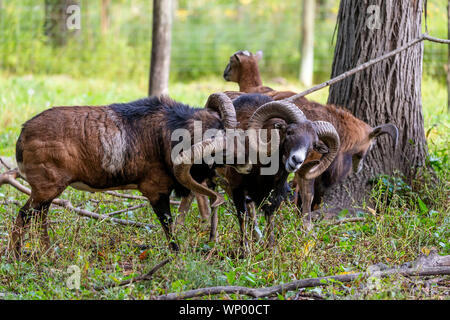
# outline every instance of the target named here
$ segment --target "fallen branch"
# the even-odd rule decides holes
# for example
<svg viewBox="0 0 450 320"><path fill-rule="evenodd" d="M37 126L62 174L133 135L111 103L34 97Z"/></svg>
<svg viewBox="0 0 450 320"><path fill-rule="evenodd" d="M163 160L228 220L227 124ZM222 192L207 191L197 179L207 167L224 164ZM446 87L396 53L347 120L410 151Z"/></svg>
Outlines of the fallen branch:
<svg viewBox="0 0 450 320"><path fill-rule="evenodd" d="M157 227L156 225L146 224L130 220L126 220L114 218L103 214L99 214L82 209L74 207L70 201L61 199L53 199L52 203L60 207L62 207L75 212L82 216L92 218L98 220L103 220L112 222L117 223L123 225L127 225L134 226L142 228L148 228L152 229ZM13 170L0 174L0 186L4 184L8 184L12 186L21 192L29 195L31 194L31 190L20 183L16 180L18 174L18 170Z"/></svg>
<svg viewBox="0 0 450 320"><path fill-rule="evenodd" d="M123 198L124 198L136 200L142 200L146 201L148 200L147 198L143 196L139 196L111 191L106 191L102 193L105 193L116 197ZM12 170L11 166L8 165L5 160L1 157L0 158L0 164L6 168L8 170ZM170 203L172 205L180 205L180 201L171 200ZM19 173L18 176L19 177L23 178Z"/></svg>
<svg viewBox="0 0 450 320"><path fill-rule="evenodd" d="M105 191L104 193L117 197L130 199L139 200L143 200L147 201L148 200L147 198L143 196L139 196L128 194L121 193L113 191ZM173 205L180 205L181 202L180 201L170 200L170 204Z"/></svg>
<svg viewBox="0 0 450 320"><path fill-rule="evenodd" d="M147 198L143 196L139 196L128 194L121 193L113 191L105 191L104 193L117 197L130 199L139 200L147 200Z"/></svg>
<svg viewBox="0 0 450 320"><path fill-rule="evenodd" d="M130 207L120 210L112 212L107 214L107 216L111 217L122 213L131 211L147 206L147 205L145 202L144 204L140 204L135 206Z"/></svg>
<svg viewBox="0 0 450 320"><path fill-rule="evenodd" d="M315 221L322 220L333 220L344 211L346 211L346 215L352 216L355 218L350 218L330 223L331 224L340 224L348 222L357 222L362 221L366 218L360 217L354 217L361 213L371 213L369 210L361 208L353 207L333 207L331 208L322 208L311 212L307 214L303 218L303 222L307 224Z"/></svg>
<svg viewBox="0 0 450 320"><path fill-rule="evenodd" d="M22 203L20 201L14 200L6 200L2 202L0 202L0 204L5 205L9 205L13 204L20 207L22 206Z"/></svg>
<svg viewBox="0 0 450 320"><path fill-rule="evenodd" d="M350 218L346 219L338 220L337 221L328 223L328 225L339 225L347 223L363 222L366 221L366 218L360 217L356 218Z"/></svg>
<svg viewBox="0 0 450 320"><path fill-rule="evenodd" d="M127 280L122 281L119 283L112 283L105 285L92 288L97 291L115 287L127 285L141 281L146 281L150 280L157 271L168 263L172 260L172 258L168 258L155 266L147 273L143 275Z"/></svg>
<svg viewBox="0 0 450 320"><path fill-rule="evenodd" d="M272 296L286 292L297 290L301 288L324 286L336 281L343 282L350 282L367 277L378 277L382 278L394 275L399 275L407 277L416 276L450 275L450 266L444 266L442 267L431 267L420 269L406 268L408 269L396 268L390 269L385 271L357 273L330 276L324 277L303 279L284 284L274 286L265 288L252 288L237 286L223 286L204 288L186 291L179 293L172 293L156 297L157 300L171 300L186 299L204 296L223 294L237 294L246 295L255 298L262 298Z"/></svg>
<svg viewBox="0 0 450 320"><path fill-rule="evenodd" d="M0 164L4 166L7 170L11 170L10 166L4 161L2 157L0 157Z"/></svg>
<svg viewBox="0 0 450 320"><path fill-rule="evenodd" d="M394 50L377 58L371 60L343 73L338 76L302 92L283 100L292 102L299 98L303 97L309 94L336 83L369 67L377 63L396 55L405 50L416 44L425 40L440 43L446 44L450 44L450 40L436 38L430 36L426 34L422 34L421 36L415 39L401 47Z"/></svg>

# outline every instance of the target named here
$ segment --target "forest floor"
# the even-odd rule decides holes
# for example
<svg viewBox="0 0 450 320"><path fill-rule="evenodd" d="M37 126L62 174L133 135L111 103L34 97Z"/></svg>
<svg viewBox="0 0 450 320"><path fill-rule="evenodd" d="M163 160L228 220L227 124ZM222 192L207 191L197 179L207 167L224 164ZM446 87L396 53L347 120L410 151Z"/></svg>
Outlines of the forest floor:
<svg viewBox="0 0 450 320"><path fill-rule="evenodd" d="M428 161L440 179L437 183L426 171L419 182L408 185L398 177L380 177L372 192L371 199L374 204L370 214L361 213L359 221L348 223L317 222L311 231L305 231L293 205L286 201L276 215L275 247L265 251L260 243L251 240L250 254L241 259L235 258L239 242L239 230L230 200L219 211L219 237L217 243L208 243L209 224L201 221L195 202L183 226L177 226L176 235L181 247L180 254L174 255L169 251L162 228L147 229L84 218L71 211L53 205L49 213L52 254L42 255L35 259L16 261L10 259L6 250L13 219L28 197L7 185L0 187L0 299L150 299L159 295L204 287L235 285L257 288L270 286L300 279L366 271L370 266L381 263L389 267L395 267L435 250L441 255L450 255L449 116L447 111L445 86L430 79L423 79L423 105L425 126L430 153ZM66 76L16 76L0 75L0 155L14 160L15 143L22 123L38 113L52 106L63 105L104 105L116 102L125 102L146 96L146 83L108 82L100 80L73 79ZM281 293L274 297L280 299L296 299L301 296L318 299L450 299L450 277L410 278L394 275L381 279L374 287L364 278L348 283L335 281L319 287ZM101 193L90 194L69 188L59 197L68 200L76 207L103 214L141 204L142 200L124 199ZM226 90L237 90L237 86L217 78L208 78L194 82L170 84L171 98L195 106L202 106L211 92ZM117 283L144 274L169 256L173 259L148 281L140 281L127 286L97 289L102 286ZM122 212L117 217L160 226L158 220L149 207ZM302 91L297 82L278 79L266 84L275 88ZM32 253L38 251L37 232L31 228L24 250ZM81 272L80 290L71 289L69 284L74 266ZM246 299L245 295L224 294L207 297L203 299ZM320 102L326 102L327 90L308 96ZM264 216L259 216L259 224L264 227ZM337 219L345 219L347 214L343 211Z"/></svg>

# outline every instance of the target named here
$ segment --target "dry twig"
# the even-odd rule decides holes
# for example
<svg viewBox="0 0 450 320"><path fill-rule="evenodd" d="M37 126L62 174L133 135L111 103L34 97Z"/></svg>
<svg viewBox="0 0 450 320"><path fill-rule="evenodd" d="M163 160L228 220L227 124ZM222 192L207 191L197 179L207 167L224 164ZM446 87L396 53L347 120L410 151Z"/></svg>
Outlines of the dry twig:
<svg viewBox="0 0 450 320"><path fill-rule="evenodd" d="M129 199L139 200L143 200L147 201L148 200L146 197L142 196L133 195L129 194L121 193L113 191L105 191L104 193L117 197ZM171 200L170 203L172 205L180 205L181 202L179 201Z"/></svg>
<svg viewBox="0 0 450 320"><path fill-rule="evenodd" d="M123 225L129 225L144 228L156 228L156 225L146 224L130 220L126 220L114 218L107 215L94 213L86 210L74 207L70 201L61 199L54 199L52 203L60 207L62 207L75 212L82 216L83 216L99 220L109 221ZM12 186L21 192L29 195L31 194L31 190L20 183L16 180L18 174L18 170L11 170L0 175L0 186L4 184L8 184Z"/></svg>
<svg viewBox="0 0 450 320"><path fill-rule="evenodd" d="M356 218L351 218L339 220L332 222L328 223L328 225L339 225L347 223L363 222L366 221L366 218L360 217Z"/></svg>
<svg viewBox="0 0 450 320"><path fill-rule="evenodd" d="M171 300L186 299L204 296L223 294L240 294L250 296L254 298L262 298L276 295L285 292L297 290L301 288L314 287L327 285L332 281L349 282L366 277L387 277L393 275L401 275L406 277L417 276L446 275L450 275L450 266L445 266L441 267L429 267L421 269L405 268L395 268L383 271L372 273L356 273L304 279L295 281L288 283L265 288L251 288L239 286L223 286L204 288L186 291L179 293L172 293L155 297L159 300Z"/></svg>
<svg viewBox="0 0 450 320"><path fill-rule="evenodd" d="M112 212L107 214L107 216L111 217L122 213L131 211L147 206L147 205L145 202L144 204L140 204L135 206L130 207L120 210Z"/></svg>
<svg viewBox="0 0 450 320"><path fill-rule="evenodd" d="M147 273L143 275L127 280L122 281L119 283L112 283L102 286L94 287L93 289L97 291L115 287L127 285L141 281L146 281L150 280L157 271L168 263L172 260L172 258L168 258L155 266Z"/></svg>
<svg viewBox="0 0 450 320"><path fill-rule="evenodd" d="M156 297L156 299L163 300L186 299L209 295L226 294L241 294L250 296L256 298L260 298L272 296L285 292L297 290L302 288L313 287L328 285L330 281L349 282L364 278L373 277L377 277L381 278L393 275L399 275L407 277L417 276L450 275L450 255L444 256L439 256L436 250L432 250L428 256L421 254L415 261L404 264L400 267L388 269L383 266L383 269L378 265L369 267L370 272L366 272L338 275L298 280L288 283L265 288L252 288L237 286L224 286L204 288L187 291L179 293L172 293Z"/></svg>

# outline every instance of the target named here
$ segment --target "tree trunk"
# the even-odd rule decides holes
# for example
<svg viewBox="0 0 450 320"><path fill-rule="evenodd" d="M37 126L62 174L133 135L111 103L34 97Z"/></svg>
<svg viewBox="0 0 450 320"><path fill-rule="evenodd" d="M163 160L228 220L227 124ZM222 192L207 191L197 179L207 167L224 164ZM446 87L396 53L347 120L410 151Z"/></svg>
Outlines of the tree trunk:
<svg viewBox="0 0 450 320"><path fill-rule="evenodd" d="M68 28L68 24L73 23L67 19L71 18L71 13L68 13L67 10L71 5L76 5L80 7L79 0L45 0L45 21L44 26L45 34L48 38L52 45L57 46L64 46L67 42L70 35L77 33L77 30Z"/></svg>
<svg viewBox="0 0 450 320"><path fill-rule="evenodd" d="M448 95L448 111L450 111L450 46L448 46L448 58L447 73L447 77ZM448 39L450 39L450 2L449 0L447 10L448 8Z"/></svg>
<svg viewBox="0 0 450 320"><path fill-rule="evenodd" d="M373 66L330 87L328 103L343 106L351 111L353 115L373 126L391 122L397 125L399 129L398 146L394 152L392 141L385 136L380 137L366 158L364 169L357 175L353 174L341 184L334 187L325 195L324 202L332 206L343 206L362 203L370 190L370 181L379 174L400 173L407 182L411 181L425 164L427 151L422 110L421 91L423 42L397 55ZM332 71L332 78L354 67L394 49L420 36L423 7L423 0L374 0L369 2L357 0L341 0L338 16L338 34Z"/></svg>
<svg viewBox="0 0 450 320"><path fill-rule="evenodd" d="M149 94L151 96L164 94L168 92L168 87L170 67L171 41L172 13L172 0L153 0L153 20L152 41L151 64L150 71Z"/></svg>
<svg viewBox="0 0 450 320"><path fill-rule="evenodd" d="M106 34L108 32L110 21L109 16L110 12L110 6L111 0L102 0L101 7L101 28L102 34Z"/></svg>
<svg viewBox="0 0 450 320"><path fill-rule="evenodd" d="M303 0L302 18L301 29L301 60L300 75L299 80L306 86L311 86L313 83L314 52L314 30L315 8L315 0Z"/></svg>

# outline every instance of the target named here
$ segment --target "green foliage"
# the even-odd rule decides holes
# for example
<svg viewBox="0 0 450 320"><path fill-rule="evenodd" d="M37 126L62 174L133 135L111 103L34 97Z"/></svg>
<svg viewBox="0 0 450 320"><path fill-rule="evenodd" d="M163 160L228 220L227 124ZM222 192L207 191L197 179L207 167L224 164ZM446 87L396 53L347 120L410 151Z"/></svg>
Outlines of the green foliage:
<svg viewBox="0 0 450 320"><path fill-rule="evenodd" d="M441 255L450 254L449 172L447 96L441 75L443 68L440 60L427 61L427 52L424 67L426 74L422 89L425 127L430 154L426 162L435 169L434 175L425 170L413 181L405 181L399 176L381 176L375 179L371 199L376 205L373 215L364 215L366 221L334 225L319 221L310 232L304 229L292 205L285 203L275 217L276 243L272 250L264 249L261 243L251 242L249 256L238 260L239 230L230 201L220 209L219 238L217 244L207 243L209 227L200 221L196 206L188 213L184 227L179 225L175 231L182 251L151 280L124 287L95 291L92 287L122 281L147 272L157 263L171 256L162 229L144 230L83 218L62 208L52 207L49 217L53 255L38 256L38 260L11 261L5 253L9 233L18 210L11 200L25 203L27 197L8 186L0 186L0 292L5 299L148 299L157 295L208 286L233 285L256 287L270 286L299 279L366 270L368 266L381 263L396 267L435 247ZM63 48L48 47L43 31L43 4L30 0L16 1L4 0L0 20L0 156L14 156L15 143L22 123L43 110L55 105L102 105L140 98L146 95L151 26L150 1L113 1L111 30L103 36L99 30L99 1L83 1L83 30L78 38ZM270 76L296 77L298 61L298 1L252 0L227 1L180 0L176 15L170 93L174 99L196 106L202 106L211 92L237 89L235 84L224 82L220 77L230 54L239 49L266 50L262 69ZM346 285L331 280L322 287L304 290L328 299L439 299L444 295L437 284L425 284L417 280L393 276L379 281L374 289L365 278ZM338 3L329 3L317 23L317 63L325 69L316 68L316 79L328 78L332 53L331 39ZM79 206L101 214L140 204L134 200L123 201L104 194L90 194L69 188L60 196ZM432 35L445 37L443 0L429 1L429 30ZM141 222L159 224L151 209L142 208L120 216ZM81 288L73 291L67 287L68 266L77 265L81 271ZM36 254L40 248L37 230L32 228L26 241L25 250ZM284 84L265 81L270 87L298 91L303 89L298 82L290 80ZM314 100L325 103L328 91L323 90L310 96ZM278 299L293 299L296 292L279 294ZM228 295L232 299L247 298L239 295ZM345 218L349 212L344 210L338 218ZM258 222L264 227L264 216Z"/></svg>
<svg viewBox="0 0 450 320"><path fill-rule="evenodd" d="M137 0L113 1L110 10L111 24L107 34L101 34L100 21L100 1L81 0L81 29L76 37L71 37L65 47L55 48L51 46L44 32L45 14L44 1L25 0L21 1L4 0L0 15L0 69L17 74L65 74L74 77L96 77L118 81L133 79L146 82L148 75L151 45L151 1ZM174 13L171 71L172 80L190 80L209 75L221 75L231 54L238 50L264 51L264 59L260 67L266 77L283 77L294 78L298 76L300 56L299 52L301 4L298 0L277 1L273 0L258 1L252 0L215 1L198 0L194 1L178 1L178 7ZM315 27L315 82L329 79L334 49L333 36L339 2L324 2L318 6ZM444 67L448 51L442 44L425 43L424 72L443 83L445 79ZM429 0L429 31L434 36L446 38L446 0Z"/></svg>

